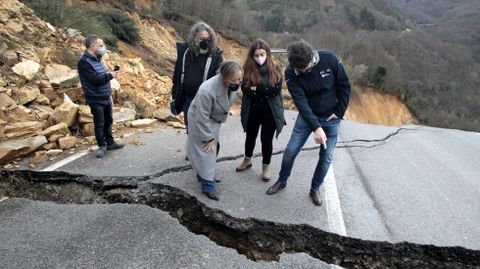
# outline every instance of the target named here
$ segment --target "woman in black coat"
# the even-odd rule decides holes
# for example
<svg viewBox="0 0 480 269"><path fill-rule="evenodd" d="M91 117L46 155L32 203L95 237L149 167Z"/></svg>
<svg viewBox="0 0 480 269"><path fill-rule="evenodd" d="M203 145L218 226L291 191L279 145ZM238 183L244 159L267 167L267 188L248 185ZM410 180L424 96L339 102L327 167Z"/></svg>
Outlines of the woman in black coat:
<svg viewBox="0 0 480 269"><path fill-rule="evenodd" d="M243 128L246 133L245 150L245 156L242 162L236 169L238 171L243 171L253 166L251 161L257 137L261 126L261 136L263 162L262 171L262 178L265 182L270 180L271 176L269 167L273 149L273 138L276 131L277 137L285 124L282 97L282 75L279 67L275 62L272 56L271 49L265 41L258 39L251 44L247 57L244 63L244 77L242 87L243 96L241 110L241 119Z"/></svg>
<svg viewBox="0 0 480 269"><path fill-rule="evenodd" d="M201 84L208 79L216 75L218 69L223 61L222 52L217 45L217 38L213 29L207 24L203 22L199 22L192 26L187 42L183 43L177 43L177 58L173 76L172 98L175 102L171 109L174 114L184 113L185 124L188 126L188 110Z"/></svg>

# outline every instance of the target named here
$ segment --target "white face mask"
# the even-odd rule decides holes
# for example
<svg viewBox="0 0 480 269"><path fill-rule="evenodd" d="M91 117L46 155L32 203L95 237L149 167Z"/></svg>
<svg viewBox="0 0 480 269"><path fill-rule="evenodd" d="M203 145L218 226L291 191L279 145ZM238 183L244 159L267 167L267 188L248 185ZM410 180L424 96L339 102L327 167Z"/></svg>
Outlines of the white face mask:
<svg viewBox="0 0 480 269"><path fill-rule="evenodd" d="M106 52L106 47L101 47L96 53L97 56L103 56Z"/></svg>
<svg viewBox="0 0 480 269"><path fill-rule="evenodd" d="M257 56L259 57L254 57L254 59L261 67L266 61L267 57L265 56Z"/></svg>

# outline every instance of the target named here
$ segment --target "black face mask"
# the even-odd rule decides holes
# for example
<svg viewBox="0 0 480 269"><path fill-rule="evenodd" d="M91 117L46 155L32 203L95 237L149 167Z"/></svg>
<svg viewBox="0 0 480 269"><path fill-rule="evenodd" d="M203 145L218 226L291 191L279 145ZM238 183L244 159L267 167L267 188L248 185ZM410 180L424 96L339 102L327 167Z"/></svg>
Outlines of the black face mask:
<svg viewBox="0 0 480 269"><path fill-rule="evenodd" d="M228 88L230 91L234 92L238 90L240 86L240 84L237 84L229 83Z"/></svg>
<svg viewBox="0 0 480 269"><path fill-rule="evenodd" d="M207 50L209 45L209 41L206 39L202 40L199 44L200 48L203 50Z"/></svg>

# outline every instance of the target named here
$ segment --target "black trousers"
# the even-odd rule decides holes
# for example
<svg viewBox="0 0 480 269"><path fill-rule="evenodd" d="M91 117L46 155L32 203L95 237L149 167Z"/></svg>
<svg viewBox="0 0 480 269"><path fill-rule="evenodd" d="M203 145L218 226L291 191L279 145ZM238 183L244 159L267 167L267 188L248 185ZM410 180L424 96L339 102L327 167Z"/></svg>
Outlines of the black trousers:
<svg viewBox="0 0 480 269"><path fill-rule="evenodd" d="M95 135L97 142L97 146L101 147L113 144L114 140L112 134L112 126L113 122L112 113L112 104L107 105L101 104L89 104L93 116L94 124Z"/></svg>
<svg viewBox="0 0 480 269"><path fill-rule="evenodd" d="M271 109L255 110L253 106L249 114L246 133L245 152L245 157L252 157L260 127L261 127L261 131L260 138L262 146L262 150L263 164L270 164L273 148L273 138L275 133L276 127L275 120L273 115Z"/></svg>

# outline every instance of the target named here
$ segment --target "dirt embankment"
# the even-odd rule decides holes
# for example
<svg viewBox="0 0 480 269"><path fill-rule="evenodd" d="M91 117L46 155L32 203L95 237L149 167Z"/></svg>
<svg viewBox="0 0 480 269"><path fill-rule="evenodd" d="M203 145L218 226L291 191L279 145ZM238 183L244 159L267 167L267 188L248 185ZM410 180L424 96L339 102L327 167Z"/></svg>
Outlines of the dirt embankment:
<svg viewBox="0 0 480 269"><path fill-rule="evenodd" d="M353 91L349 106L345 117L349 120L365 123L393 126L399 126L409 124L417 124L418 122L406 106L396 95L383 93L373 88L362 87L356 86L357 91Z"/></svg>

